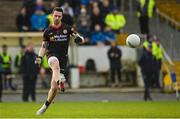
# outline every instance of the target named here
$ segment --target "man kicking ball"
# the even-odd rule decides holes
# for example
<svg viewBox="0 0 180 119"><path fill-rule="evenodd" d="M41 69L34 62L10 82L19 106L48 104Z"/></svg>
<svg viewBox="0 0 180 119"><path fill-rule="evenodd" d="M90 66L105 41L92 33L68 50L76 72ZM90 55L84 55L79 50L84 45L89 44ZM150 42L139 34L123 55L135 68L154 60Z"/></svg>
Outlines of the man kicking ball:
<svg viewBox="0 0 180 119"><path fill-rule="evenodd" d="M64 74L68 58L68 48L70 40L70 37L74 37L76 43L82 43L84 42L84 38L77 33L72 27L65 24L61 22L61 20L63 16L63 12L62 8L58 7L55 7L53 10L52 14L53 16L53 25L48 27L44 32L43 36L43 40L42 45L39 51L38 57L36 58L35 63L40 64L41 64L42 58L45 54L48 58L48 63L50 67L52 70L52 76L51 85L46 102L43 105L37 112L37 115L40 115L44 113L55 97L57 93L58 88L60 88L64 93L65 89L64 85L65 79Z"/></svg>

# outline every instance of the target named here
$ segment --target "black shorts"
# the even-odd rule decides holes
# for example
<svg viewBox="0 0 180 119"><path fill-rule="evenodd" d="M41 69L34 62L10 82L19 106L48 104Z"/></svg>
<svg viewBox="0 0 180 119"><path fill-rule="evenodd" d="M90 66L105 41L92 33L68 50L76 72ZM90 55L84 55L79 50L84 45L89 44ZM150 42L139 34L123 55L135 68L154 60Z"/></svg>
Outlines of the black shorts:
<svg viewBox="0 0 180 119"><path fill-rule="evenodd" d="M65 73L67 66L68 56L63 56L63 57L58 54L49 54L47 55L48 59L53 56L55 56L59 61L60 69L60 73L66 74Z"/></svg>

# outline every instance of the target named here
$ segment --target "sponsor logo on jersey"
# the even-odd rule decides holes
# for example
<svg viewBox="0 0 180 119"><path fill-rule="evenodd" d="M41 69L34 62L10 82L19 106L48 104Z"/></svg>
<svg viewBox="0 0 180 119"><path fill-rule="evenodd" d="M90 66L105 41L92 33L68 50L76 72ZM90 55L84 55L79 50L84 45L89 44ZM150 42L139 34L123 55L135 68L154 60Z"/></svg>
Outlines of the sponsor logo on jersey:
<svg viewBox="0 0 180 119"><path fill-rule="evenodd" d="M64 34L67 34L67 30L65 28L63 31Z"/></svg>
<svg viewBox="0 0 180 119"><path fill-rule="evenodd" d="M67 41L68 36L66 35L54 35L55 41Z"/></svg>

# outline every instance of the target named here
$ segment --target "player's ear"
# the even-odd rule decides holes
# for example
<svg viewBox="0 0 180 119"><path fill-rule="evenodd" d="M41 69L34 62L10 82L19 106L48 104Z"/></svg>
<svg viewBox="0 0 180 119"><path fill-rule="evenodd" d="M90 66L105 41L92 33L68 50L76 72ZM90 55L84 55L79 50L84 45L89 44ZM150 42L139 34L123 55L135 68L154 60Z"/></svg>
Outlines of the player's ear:
<svg viewBox="0 0 180 119"><path fill-rule="evenodd" d="M62 14L61 19L62 20L64 14Z"/></svg>

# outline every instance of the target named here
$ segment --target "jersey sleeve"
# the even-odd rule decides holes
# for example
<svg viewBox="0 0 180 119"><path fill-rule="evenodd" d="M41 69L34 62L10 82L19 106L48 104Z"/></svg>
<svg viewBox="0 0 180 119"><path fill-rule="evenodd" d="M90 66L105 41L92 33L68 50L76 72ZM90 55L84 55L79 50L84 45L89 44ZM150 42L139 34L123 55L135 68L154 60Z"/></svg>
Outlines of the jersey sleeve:
<svg viewBox="0 0 180 119"><path fill-rule="evenodd" d="M43 41L49 41L49 29L46 29L43 34Z"/></svg>

